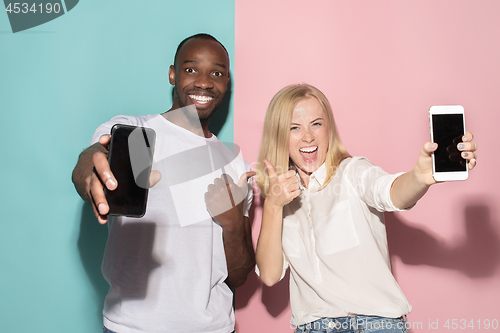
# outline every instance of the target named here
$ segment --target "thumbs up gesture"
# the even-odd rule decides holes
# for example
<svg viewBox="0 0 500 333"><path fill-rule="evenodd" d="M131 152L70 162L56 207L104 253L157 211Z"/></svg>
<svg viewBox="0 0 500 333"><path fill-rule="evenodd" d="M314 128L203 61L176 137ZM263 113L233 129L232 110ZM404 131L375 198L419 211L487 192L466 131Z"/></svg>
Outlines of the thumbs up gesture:
<svg viewBox="0 0 500 333"><path fill-rule="evenodd" d="M296 175L296 171L292 170L289 170L281 175L277 175L274 167L269 160L265 159L262 161L265 163L267 172L269 177L269 186L268 193L266 193L266 201L280 207L284 206L290 202L295 198L300 195L301 191L300 188L299 179Z"/></svg>
<svg viewBox="0 0 500 333"><path fill-rule="evenodd" d="M256 174L252 171L243 174L237 185L229 175L224 174L220 177L215 179L213 184L209 185L204 197L207 208L211 216L224 228L226 221L236 221L243 216L243 204L248 192L248 179Z"/></svg>

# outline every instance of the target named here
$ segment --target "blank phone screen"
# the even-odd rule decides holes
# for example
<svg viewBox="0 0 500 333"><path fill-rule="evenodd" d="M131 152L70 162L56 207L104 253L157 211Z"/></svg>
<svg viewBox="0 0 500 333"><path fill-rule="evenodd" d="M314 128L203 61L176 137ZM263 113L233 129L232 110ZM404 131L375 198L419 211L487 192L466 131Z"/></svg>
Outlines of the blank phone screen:
<svg viewBox="0 0 500 333"><path fill-rule="evenodd" d="M464 134L464 119L463 114L432 114L433 134L434 142L438 144L438 149L434 152L435 164L435 172L455 172L466 171L466 165L465 160L461 157L461 153L457 148L458 143L462 142L462 137Z"/></svg>
<svg viewBox="0 0 500 333"><path fill-rule="evenodd" d="M150 129L142 128L120 124L113 127L109 152L108 157L110 168L118 183L117 189L110 191L106 191L106 198L110 207L109 215L118 215L136 217L140 217L145 214L148 194L149 177L151 170L151 164L152 154L148 150L149 145L153 147L155 138L154 131ZM149 166L135 178L131 158L132 156L149 162ZM146 134L134 137L132 134L136 129L141 130ZM142 139L143 143L139 142L137 143L131 142L131 138L138 139Z"/></svg>

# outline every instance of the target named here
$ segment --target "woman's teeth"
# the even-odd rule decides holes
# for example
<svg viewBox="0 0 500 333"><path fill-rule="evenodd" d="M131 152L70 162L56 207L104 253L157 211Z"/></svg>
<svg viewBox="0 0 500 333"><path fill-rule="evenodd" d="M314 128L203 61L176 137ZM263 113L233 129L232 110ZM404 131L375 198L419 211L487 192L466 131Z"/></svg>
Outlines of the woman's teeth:
<svg viewBox="0 0 500 333"><path fill-rule="evenodd" d="M315 147L306 147L299 149L300 152L305 153L311 153L315 152L318 148L318 146L313 146Z"/></svg>

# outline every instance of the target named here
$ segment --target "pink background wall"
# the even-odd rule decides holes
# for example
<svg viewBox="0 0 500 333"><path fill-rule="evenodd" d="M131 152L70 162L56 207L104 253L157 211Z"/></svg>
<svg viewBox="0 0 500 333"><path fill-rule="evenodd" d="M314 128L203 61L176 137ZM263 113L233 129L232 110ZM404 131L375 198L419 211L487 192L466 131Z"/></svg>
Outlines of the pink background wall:
<svg viewBox="0 0 500 333"><path fill-rule="evenodd" d="M315 85L325 93L331 102L343 142L351 154L366 156L389 172L411 170L421 147L429 138L428 110L431 105L462 104L466 111L466 127L476 135L476 141L480 146L478 165L466 182L441 184L432 187L426 196L409 212L386 215L393 270L398 281L413 307L409 320L416 325L412 332L449 331L444 326L447 320L456 319L459 326L474 320L474 331L484 331L487 320L500 320L500 222L499 161L496 134L500 125L500 42L500 2L493 0L472 1L454 0L384 0L250 1L236 0L235 101L235 142L241 145L246 159L252 162L256 160L265 111L272 96L286 84L306 82ZM288 278L272 288L266 288L253 273L245 286L237 290L237 328L239 333L254 332L289 332ZM260 226L260 207L255 204L253 234L256 242Z"/></svg>

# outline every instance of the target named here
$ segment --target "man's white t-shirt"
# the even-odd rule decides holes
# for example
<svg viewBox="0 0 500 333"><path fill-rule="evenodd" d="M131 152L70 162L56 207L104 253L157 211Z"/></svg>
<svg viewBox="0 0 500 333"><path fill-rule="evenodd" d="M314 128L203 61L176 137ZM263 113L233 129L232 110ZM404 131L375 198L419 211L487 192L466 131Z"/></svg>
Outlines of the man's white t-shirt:
<svg viewBox="0 0 500 333"><path fill-rule="evenodd" d="M110 287L104 306L104 324L108 329L121 333L156 332L185 332L228 333L234 330L233 294L224 282L227 276L227 268L222 236L222 228L212 220L206 209L204 198L207 186L223 173L229 174L236 184L244 172L249 171L248 164L226 147L214 136L207 139L199 136L170 122L160 115L137 116L117 116L99 127L92 138L93 144L104 134L109 134L113 124L125 124L152 128L156 133L153 169L162 172L162 180L149 190L146 214L142 218L119 217L108 217L109 234L101 270ZM251 186L245 199L244 212L246 217L252 200Z"/></svg>

